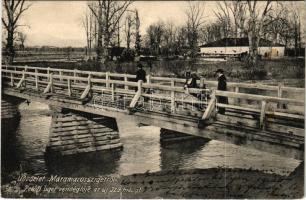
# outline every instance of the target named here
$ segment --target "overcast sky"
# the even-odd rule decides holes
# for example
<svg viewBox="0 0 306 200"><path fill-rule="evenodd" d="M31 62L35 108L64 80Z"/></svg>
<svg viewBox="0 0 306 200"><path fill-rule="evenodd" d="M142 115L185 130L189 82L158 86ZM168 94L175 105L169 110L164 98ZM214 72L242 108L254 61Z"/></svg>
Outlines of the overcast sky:
<svg viewBox="0 0 306 200"><path fill-rule="evenodd" d="M81 19L87 7L87 1L32 1L30 9L26 11L23 16L20 24L28 25L30 27L22 27L23 31L27 34L27 38L26 45L44 45L61 46L59 47L68 46L81 47L86 45L85 32L81 25ZM182 24L185 20L185 16L184 9L187 4L185 1L135 1L130 7L139 9L139 15L141 23L141 33L144 34L147 27L151 24L160 20L166 21L169 20L173 21L177 24ZM207 16L207 22L211 21L212 16L214 16L213 11L215 7L215 2L209 1L205 3L205 16Z"/></svg>

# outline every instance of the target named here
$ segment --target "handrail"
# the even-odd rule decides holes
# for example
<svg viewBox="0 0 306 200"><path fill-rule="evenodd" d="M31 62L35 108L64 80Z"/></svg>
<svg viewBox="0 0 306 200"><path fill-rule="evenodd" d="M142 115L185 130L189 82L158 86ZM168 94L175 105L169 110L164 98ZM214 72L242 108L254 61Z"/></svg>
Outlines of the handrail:
<svg viewBox="0 0 306 200"><path fill-rule="evenodd" d="M216 90L216 96L222 96L234 98L239 98L252 100L261 101L277 102L286 103L291 103L297 105L304 105L304 101L297 100L295 99L283 98L267 96L250 94L240 93L231 92L227 91Z"/></svg>
<svg viewBox="0 0 306 200"><path fill-rule="evenodd" d="M67 96L72 96L72 92L76 90L80 100L85 100L92 97L93 92L106 91L111 94L113 101L116 92L130 95L132 100L129 105L129 109L134 109L141 97L150 98L158 98L169 103L171 108L171 113L175 113L178 103L197 104L205 105L206 108L200 120L210 121L216 113L216 108L222 107L228 109L233 109L237 112L250 113L248 112L259 114L259 128L265 130L267 121L266 115L284 118L301 120L304 119L304 112L298 112L294 109L279 109L281 104L291 104L295 106L304 106L304 101L288 98L283 98L282 93L284 89L290 89L298 91L297 88L284 87L281 85L277 86L278 96L274 97L255 94L239 93L239 87L244 87L251 84L243 84L229 83L229 85L235 86L235 92L210 89L189 88L187 91L181 86L175 86L175 82L182 82L183 79L172 78L154 77L148 76L148 81L144 83L141 80L136 82L127 79L133 76L126 74L107 73L102 72L98 78L92 76L97 76L97 73L89 71L65 70L45 68L25 67L19 67L20 71L10 69L15 67L7 66L1 70L5 73L1 75L11 81L8 85L15 87L14 81L18 80L17 88L26 87L29 85L39 91L39 84L43 89L44 94L55 93L58 88L67 90ZM183 99L181 100L176 98L175 93L187 93L191 94L202 94L200 93L210 94L211 99L207 102L208 99ZM242 105L236 100L243 99L257 101L261 103L260 108L255 108L250 105ZM226 97L234 99L234 104L225 104L217 101L220 96ZM152 94L146 94L146 89L167 91L168 96L163 93L159 96ZM169 80L172 85L163 85L151 82L154 80ZM268 108L270 103L277 103L278 108L272 111ZM109 77L114 77L125 78L122 80L114 80ZM274 90L274 86L264 86L269 90ZM264 85L253 85L253 88L260 88ZM206 83L213 83L201 79L201 84ZM42 68L46 73L38 72ZM77 76L77 74L82 74L88 76ZM122 89L116 88L119 84ZM133 90L137 87L137 91ZM133 88L131 91L129 87ZM70 73L64 74L66 72Z"/></svg>
<svg viewBox="0 0 306 200"><path fill-rule="evenodd" d="M7 66L2 66L2 68L16 68L23 69L27 68L28 70L33 69L43 70L51 72L53 71L56 72L63 71L61 72L71 73L75 73L79 74L88 75L90 74L94 76L105 76L107 72L94 72L92 71L74 70L63 69L53 68L31 67L27 66L26 67L22 66L9 66L5 65ZM275 86L267 85L256 83L255 84L249 83L228 82L227 84L228 88L234 88L238 87L240 88L257 89L273 91L279 91L280 87L279 86ZM185 79L181 78L159 77L150 77L151 81L168 81L170 85L171 81L173 81L176 83L185 83ZM282 91L297 92L304 92L306 88L302 88L292 87L282 86L281 89ZM134 78L137 76L130 74L108 73L110 77L129 78ZM209 85L210 86L217 86L217 81L211 81L205 80L205 84ZM201 83L201 79L196 81L200 84Z"/></svg>

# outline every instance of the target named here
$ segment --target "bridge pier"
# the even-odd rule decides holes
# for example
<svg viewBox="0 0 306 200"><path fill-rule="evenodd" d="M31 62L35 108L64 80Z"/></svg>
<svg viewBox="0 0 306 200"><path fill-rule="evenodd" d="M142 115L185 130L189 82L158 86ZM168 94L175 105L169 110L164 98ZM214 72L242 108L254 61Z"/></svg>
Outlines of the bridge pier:
<svg viewBox="0 0 306 200"><path fill-rule="evenodd" d="M89 116L83 113L77 113L70 110L57 108L52 107L53 112L50 130L49 139L46 150L46 157L62 156L73 155L92 152L102 151L117 150L121 150L123 145L120 141L118 129L117 128L115 119L110 118L102 117Z"/></svg>
<svg viewBox="0 0 306 200"><path fill-rule="evenodd" d="M20 114L18 110L18 104L11 100L5 97L1 99L1 119L7 120L10 119L15 119L20 117Z"/></svg>

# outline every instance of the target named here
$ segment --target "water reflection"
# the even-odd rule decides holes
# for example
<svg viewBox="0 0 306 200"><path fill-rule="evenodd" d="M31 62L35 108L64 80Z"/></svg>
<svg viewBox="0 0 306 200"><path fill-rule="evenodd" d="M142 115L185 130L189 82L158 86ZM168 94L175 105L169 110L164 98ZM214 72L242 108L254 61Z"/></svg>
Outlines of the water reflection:
<svg viewBox="0 0 306 200"><path fill-rule="evenodd" d="M161 163L160 164L162 170L175 169L179 169L183 168L186 162L190 157L194 157L199 151L202 151L206 144L208 144L209 140L207 140L199 138L198 138L193 139L184 141L168 143L161 145L160 152Z"/></svg>

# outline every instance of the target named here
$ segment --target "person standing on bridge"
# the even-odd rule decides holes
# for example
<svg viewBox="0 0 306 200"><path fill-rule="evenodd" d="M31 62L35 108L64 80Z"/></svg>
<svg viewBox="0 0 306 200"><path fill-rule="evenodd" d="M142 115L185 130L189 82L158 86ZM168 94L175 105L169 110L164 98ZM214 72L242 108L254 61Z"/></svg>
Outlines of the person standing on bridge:
<svg viewBox="0 0 306 200"><path fill-rule="evenodd" d="M136 82L139 82L137 81L142 80L144 82L146 82L146 72L147 71L143 70L143 65L140 63L138 63L137 66L138 69L136 73Z"/></svg>
<svg viewBox="0 0 306 200"><path fill-rule="evenodd" d="M217 90L226 91L227 91L227 82L226 78L222 69L218 69L216 72L216 74L218 77L218 83ZM223 96L218 96L217 101L219 102L217 103L227 104L228 102L228 98ZM223 107L219 107L218 112L218 113L223 114L225 114L225 108Z"/></svg>

